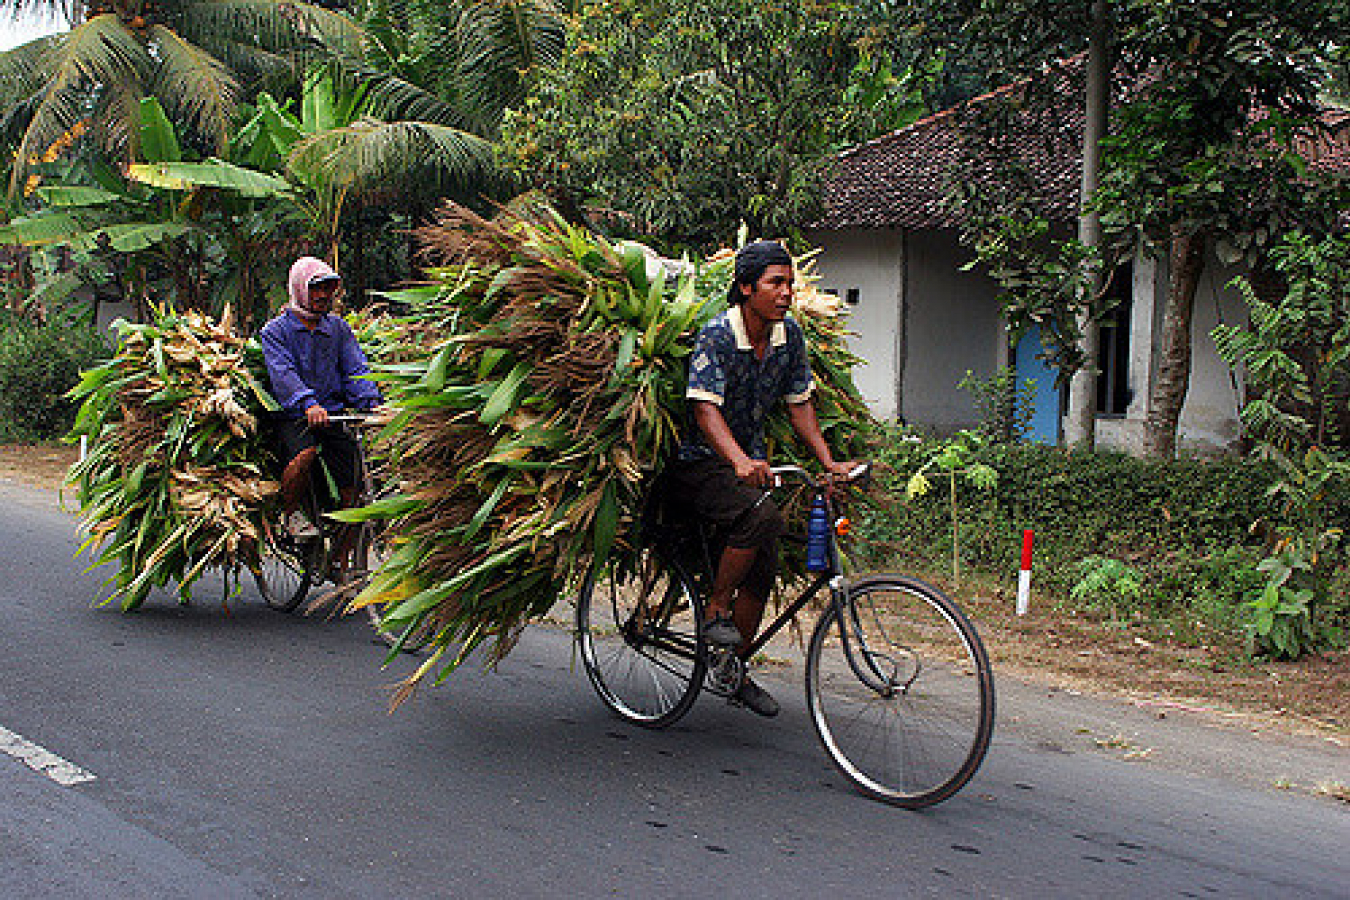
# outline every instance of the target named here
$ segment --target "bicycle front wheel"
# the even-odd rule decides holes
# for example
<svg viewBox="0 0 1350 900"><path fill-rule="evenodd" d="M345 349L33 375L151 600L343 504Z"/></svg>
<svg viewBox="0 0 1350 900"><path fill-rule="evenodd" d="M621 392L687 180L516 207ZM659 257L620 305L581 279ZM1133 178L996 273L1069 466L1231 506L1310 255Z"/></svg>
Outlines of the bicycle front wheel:
<svg viewBox="0 0 1350 900"><path fill-rule="evenodd" d="M367 619L379 638L391 648L412 654L420 653L434 639L436 631L429 613L410 625L399 627L388 627L384 621L384 610L379 604L373 603L364 607ZM389 529L382 524L368 522L363 525L358 544L357 559L362 560L363 573L360 585L352 594L353 599L392 555L392 547Z"/></svg>
<svg viewBox="0 0 1350 900"><path fill-rule="evenodd" d="M972 625L948 597L925 583L902 576L874 576L850 585L846 602L833 604L817 624L807 654L807 702L816 731L834 763L862 792L878 800L913 810L948 799L969 781L982 762L991 740L994 718L993 676L985 651Z"/></svg>
<svg viewBox="0 0 1350 900"><path fill-rule="evenodd" d="M664 562L652 551L643 551L632 571L587 578L577 599L577 641L585 669L601 699L622 718L645 727L660 728L675 722L691 707L702 685L707 664L701 636L702 608L690 581L681 570Z"/></svg>

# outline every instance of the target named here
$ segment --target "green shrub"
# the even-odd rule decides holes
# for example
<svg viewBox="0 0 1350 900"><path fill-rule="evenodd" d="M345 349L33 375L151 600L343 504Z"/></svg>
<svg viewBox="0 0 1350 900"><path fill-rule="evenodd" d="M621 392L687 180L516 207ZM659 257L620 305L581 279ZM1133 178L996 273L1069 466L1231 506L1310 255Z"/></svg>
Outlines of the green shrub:
<svg viewBox="0 0 1350 900"><path fill-rule="evenodd" d="M63 395L79 381L79 372L108 355L109 345L100 333L89 327L56 320L40 325L17 319L0 318L0 440L13 442L50 439L66 434L73 422L77 406Z"/></svg>
<svg viewBox="0 0 1350 900"><path fill-rule="evenodd" d="M1232 458L1162 462L1137 459L1120 453L1071 451L1034 444L981 446L975 457L998 472L997 484L985 492L958 488L956 514L961 567L1014 584L1024 528L1035 533L1033 580L1038 593L1060 606L1147 619L1179 619L1240 637L1250 616L1246 604L1267 580L1256 568L1265 553L1266 534L1252 524L1279 517L1268 491L1280 476L1267 462ZM946 479L933 479L928 494L906 502L905 484L945 446L892 430L878 451L878 492L858 517L860 542L853 552L859 567L951 572L952 531L949 487ZM1331 503L1339 526L1350 526L1350 498L1338 497ZM1350 620L1350 601L1325 613L1334 622ZM1091 576L1120 575L1128 569L1135 576L1124 589L1115 576L1099 584Z"/></svg>

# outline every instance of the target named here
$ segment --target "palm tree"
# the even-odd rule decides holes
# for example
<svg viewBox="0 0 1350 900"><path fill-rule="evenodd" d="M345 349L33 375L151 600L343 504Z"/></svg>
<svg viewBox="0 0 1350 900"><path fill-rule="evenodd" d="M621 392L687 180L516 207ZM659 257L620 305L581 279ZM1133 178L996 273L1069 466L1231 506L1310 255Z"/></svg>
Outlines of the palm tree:
<svg viewBox="0 0 1350 900"><path fill-rule="evenodd" d="M367 38L367 60L384 76L372 79L372 102L382 113L468 127L485 137L494 137L504 111L524 100L529 75L560 58L564 48L567 22L564 6L552 0L366 0L361 17Z"/></svg>
<svg viewBox="0 0 1350 900"><path fill-rule="evenodd" d="M18 156L10 177L10 191L23 182L32 161L79 123L87 123L91 137L114 159L128 159L137 149L136 115L142 97L158 97L189 143L209 153L224 147L229 127L241 98L243 85L294 79L317 53L357 54L360 47L360 29L348 16L299 0L6 0L2 9L12 13L57 9L72 26L67 32L36 39L0 55L0 125L17 145Z"/></svg>

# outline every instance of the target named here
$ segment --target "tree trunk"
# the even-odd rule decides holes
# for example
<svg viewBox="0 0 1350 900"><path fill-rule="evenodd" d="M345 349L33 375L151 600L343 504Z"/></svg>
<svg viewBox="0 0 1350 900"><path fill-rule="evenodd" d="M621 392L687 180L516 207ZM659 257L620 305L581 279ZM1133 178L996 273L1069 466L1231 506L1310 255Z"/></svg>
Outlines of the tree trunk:
<svg viewBox="0 0 1350 900"><path fill-rule="evenodd" d="M1192 355L1191 329L1195 298L1204 263L1205 235L1175 231L1172 236L1169 265L1169 280L1161 332L1161 343L1156 376L1151 388L1144 432L1144 454L1151 458L1170 459L1175 455L1179 420L1188 390Z"/></svg>
<svg viewBox="0 0 1350 900"><path fill-rule="evenodd" d="M1080 197L1079 240L1086 247L1099 249L1103 240L1100 219L1098 213L1084 211L1100 184L1101 142L1106 133L1110 70L1107 7L1107 0L1095 0L1092 4L1085 91L1085 120L1082 157L1083 161ZM1088 304L1079 315L1080 341L1084 364L1072 377L1069 387L1068 407L1064 424L1064 436L1067 446L1091 449L1095 443L1096 388L1099 328L1092 306L1101 289L1103 275L1092 260L1094 276L1090 281Z"/></svg>

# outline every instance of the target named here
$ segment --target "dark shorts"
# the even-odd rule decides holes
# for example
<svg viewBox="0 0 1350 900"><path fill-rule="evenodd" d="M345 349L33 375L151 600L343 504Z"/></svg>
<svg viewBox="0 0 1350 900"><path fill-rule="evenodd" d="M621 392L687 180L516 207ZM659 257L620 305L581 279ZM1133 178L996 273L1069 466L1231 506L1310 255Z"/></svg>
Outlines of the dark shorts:
<svg viewBox="0 0 1350 900"><path fill-rule="evenodd" d="M334 425L321 429L310 429L304 419L280 418L273 420L272 424L283 468L301 452L312 447L320 447L320 457L336 485L340 488L352 487L357 483L359 448L355 438L344 428Z"/></svg>
<svg viewBox="0 0 1350 900"><path fill-rule="evenodd" d="M699 459L672 461L664 470L662 490L666 503L679 515L711 523L716 530L722 546L745 549L754 548L760 551L748 581L765 593L771 588L776 574L778 554L777 540L784 528L783 514L765 491L747 484L736 477L733 466L718 456Z"/></svg>

